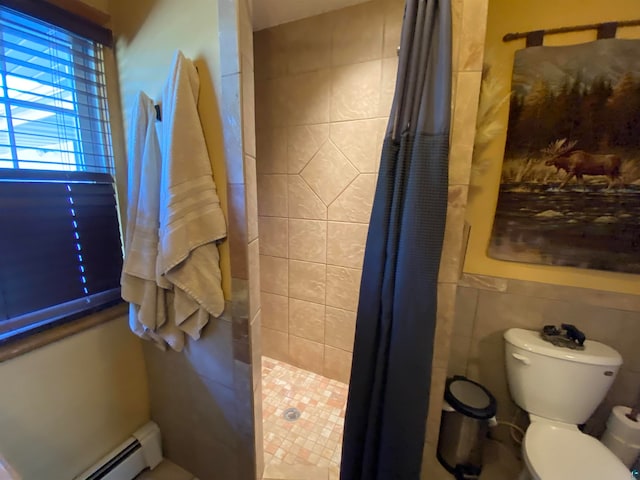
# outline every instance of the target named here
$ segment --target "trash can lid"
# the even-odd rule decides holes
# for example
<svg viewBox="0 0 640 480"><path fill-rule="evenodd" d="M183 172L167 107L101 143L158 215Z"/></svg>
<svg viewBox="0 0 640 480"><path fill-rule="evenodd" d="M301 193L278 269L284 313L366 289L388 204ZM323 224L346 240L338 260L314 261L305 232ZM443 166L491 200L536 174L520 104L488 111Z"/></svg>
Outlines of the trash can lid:
<svg viewBox="0 0 640 480"><path fill-rule="evenodd" d="M495 398L485 387L476 382L470 380L463 376L455 376L447 379L444 398L456 411L472 418L483 420L489 419L495 416L497 407Z"/></svg>

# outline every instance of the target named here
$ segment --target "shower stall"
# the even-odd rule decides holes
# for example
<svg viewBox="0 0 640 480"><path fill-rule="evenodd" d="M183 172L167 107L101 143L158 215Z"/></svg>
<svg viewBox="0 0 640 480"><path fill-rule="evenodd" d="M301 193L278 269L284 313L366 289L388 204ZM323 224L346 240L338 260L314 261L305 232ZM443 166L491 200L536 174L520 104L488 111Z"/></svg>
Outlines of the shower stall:
<svg viewBox="0 0 640 480"><path fill-rule="evenodd" d="M261 329L263 360L263 413L265 466L304 465L329 468L332 478L338 478L346 397L348 388L362 263L383 138L389 116L397 68L397 56L404 4L403 0L377 0L255 32L254 43L258 207L260 243Z"/></svg>

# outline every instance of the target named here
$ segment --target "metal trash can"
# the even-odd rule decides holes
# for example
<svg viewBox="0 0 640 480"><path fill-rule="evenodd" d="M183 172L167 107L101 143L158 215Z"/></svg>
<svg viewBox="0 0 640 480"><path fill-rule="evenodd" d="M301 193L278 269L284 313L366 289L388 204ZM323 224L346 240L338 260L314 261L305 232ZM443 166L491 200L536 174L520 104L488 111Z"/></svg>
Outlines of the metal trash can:
<svg viewBox="0 0 640 480"><path fill-rule="evenodd" d="M437 454L438 462L458 480L477 479L482 471L482 457L484 440L488 430L490 420L493 421L496 414L496 401L494 397L485 387L462 376L456 376L447 379L445 391Z"/></svg>

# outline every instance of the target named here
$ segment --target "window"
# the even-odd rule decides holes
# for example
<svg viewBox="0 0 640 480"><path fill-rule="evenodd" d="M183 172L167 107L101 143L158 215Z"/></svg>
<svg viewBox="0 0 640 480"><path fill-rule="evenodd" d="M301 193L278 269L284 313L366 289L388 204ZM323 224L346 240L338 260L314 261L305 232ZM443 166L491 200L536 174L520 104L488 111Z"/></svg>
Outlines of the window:
<svg viewBox="0 0 640 480"><path fill-rule="evenodd" d="M101 44L2 5L0 9L0 342L26 334L110 305L119 301L122 252L113 180L113 158L111 146Z"/></svg>

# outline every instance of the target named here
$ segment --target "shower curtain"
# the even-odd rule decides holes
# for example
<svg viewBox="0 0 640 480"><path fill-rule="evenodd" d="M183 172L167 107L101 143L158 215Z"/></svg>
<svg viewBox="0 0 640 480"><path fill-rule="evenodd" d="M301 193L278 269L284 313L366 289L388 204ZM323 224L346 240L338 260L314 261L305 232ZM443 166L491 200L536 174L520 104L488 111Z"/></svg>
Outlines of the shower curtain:
<svg viewBox="0 0 640 480"><path fill-rule="evenodd" d="M341 480L419 480L428 405L436 311L437 281L447 207L451 72L451 33L450 0L407 0L400 49L399 67L393 105L384 145L366 246L358 310L351 376L345 423L341 472Z"/></svg>

